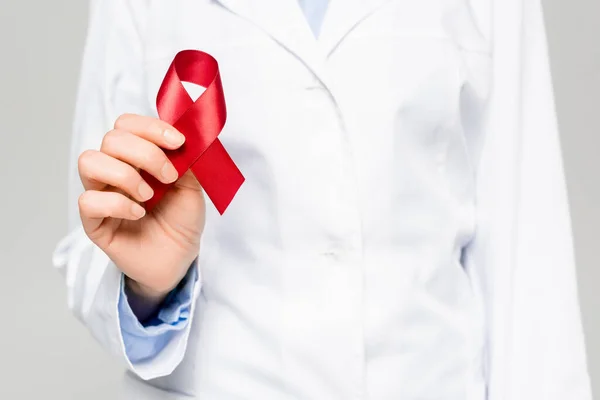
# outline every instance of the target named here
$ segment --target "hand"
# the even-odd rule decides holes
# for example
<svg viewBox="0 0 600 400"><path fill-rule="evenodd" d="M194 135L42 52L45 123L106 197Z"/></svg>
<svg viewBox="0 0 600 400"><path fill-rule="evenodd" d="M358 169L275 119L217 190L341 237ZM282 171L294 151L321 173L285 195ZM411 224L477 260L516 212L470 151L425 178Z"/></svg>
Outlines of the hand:
<svg viewBox="0 0 600 400"><path fill-rule="evenodd" d="M79 210L84 229L89 238L106 253L127 277L130 290L141 296L159 301L180 282L198 253L200 238L205 224L205 203L202 188L190 170L178 179L177 172L162 149L177 149L184 143L184 136L168 124L155 118L126 114L118 118L113 129L105 135L99 151L88 150L81 154L78 161L79 174L85 190L79 199ZM140 168L165 183L174 183L159 203L146 216L144 208L139 204L153 197L152 190L139 173Z"/></svg>

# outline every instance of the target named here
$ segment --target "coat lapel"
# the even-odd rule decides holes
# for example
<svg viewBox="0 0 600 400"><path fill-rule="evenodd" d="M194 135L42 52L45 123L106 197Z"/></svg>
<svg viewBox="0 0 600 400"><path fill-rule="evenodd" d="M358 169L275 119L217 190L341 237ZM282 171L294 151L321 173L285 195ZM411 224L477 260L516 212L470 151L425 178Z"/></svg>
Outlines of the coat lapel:
<svg viewBox="0 0 600 400"><path fill-rule="evenodd" d="M369 16L385 3L391 0L329 0L330 4L324 20L319 41L320 52L326 57L330 55L349 33L360 24L360 22Z"/></svg>
<svg viewBox="0 0 600 400"><path fill-rule="evenodd" d="M317 44L316 40L305 18L297 0L217 0L220 4L234 13L252 23L262 30L316 73L320 73L324 59Z"/></svg>
<svg viewBox="0 0 600 400"><path fill-rule="evenodd" d="M327 58L352 30L364 19L389 0L331 0L326 13L318 41L314 36L297 0L216 0L223 6L239 16L251 22L262 30L311 69L316 76L325 81L325 63Z"/></svg>

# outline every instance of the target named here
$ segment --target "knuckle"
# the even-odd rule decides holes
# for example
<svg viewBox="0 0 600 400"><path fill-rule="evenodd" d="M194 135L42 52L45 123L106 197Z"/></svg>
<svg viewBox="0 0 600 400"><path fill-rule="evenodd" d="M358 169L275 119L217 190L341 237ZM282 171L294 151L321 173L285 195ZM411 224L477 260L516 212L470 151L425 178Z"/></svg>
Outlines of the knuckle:
<svg viewBox="0 0 600 400"><path fill-rule="evenodd" d="M89 168L92 163L96 153L94 150L86 150L80 154L78 158L78 168L81 172L82 171L89 169Z"/></svg>
<svg viewBox="0 0 600 400"><path fill-rule="evenodd" d="M101 148L105 151L109 149L113 149L117 146L116 142L118 142L118 131L116 130L111 130L104 136L102 140Z"/></svg>
<svg viewBox="0 0 600 400"><path fill-rule="evenodd" d="M80 195L78 199L78 203L79 209L83 212L84 212L88 211L91 207L92 198L91 200L90 197L90 192L86 191Z"/></svg>
<svg viewBox="0 0 600 400"><path fill-rule="evenodd" d="M127 132L125 131L115 129L108 132L104 137L102 141L101 147L101 151L106 152L113 152L117 151L121 147L123 147L123 142L127 135Z"/></svg>
<svg viewBox="0 0 600 400"><path fill-rule="evenodd" d="M134 114L128 113L124 113L119 116L115 121L114 126L115 129L122 129L126 126L127 126L130 121L136 117L136 115Z"/></svg>

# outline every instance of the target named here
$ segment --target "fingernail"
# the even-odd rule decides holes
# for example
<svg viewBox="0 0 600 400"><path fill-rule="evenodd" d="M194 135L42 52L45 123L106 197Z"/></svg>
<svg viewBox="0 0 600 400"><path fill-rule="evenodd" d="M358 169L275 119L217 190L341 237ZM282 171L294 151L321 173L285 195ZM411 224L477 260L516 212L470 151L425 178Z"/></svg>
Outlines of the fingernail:
<svg viewBox="0 0 600 400"><path fill-rule="evenodd" d="M138 191L143 201L150 199L153 195L154 194L152 188L144 181L143 181L139 184L138 189Z"/></svg>
<svg viewBox="0 0 600 400"><path fill-rule="evenodd" d="M167 182L168 183L175 181L178 177L178 173L177 171L171 163L167 161L164 165L161 171L162 176Z"/></svg>
<svg viewBox="0 0 600 400"><path fill-rule="evenodd" d="M167 142L172 145L177 146L182 145L185 140L185 136L180 133L173 130L168 129L166 130L165 130L163 134Z"/></svg>
<svg viewBox="0 0 600 400"><path fill-rule="evenodd" d="M142 218L145 214L145 210L143 207L136 203L134 203L131 208L131 211L134 216L138 218Z"/></svg>

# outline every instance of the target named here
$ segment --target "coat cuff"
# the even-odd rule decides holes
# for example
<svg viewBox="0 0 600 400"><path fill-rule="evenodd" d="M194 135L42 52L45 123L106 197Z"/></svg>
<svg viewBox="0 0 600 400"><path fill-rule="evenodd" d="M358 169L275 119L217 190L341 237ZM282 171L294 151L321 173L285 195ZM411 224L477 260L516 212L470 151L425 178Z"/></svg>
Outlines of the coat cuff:
<svg viewBox="0 0 600 400"><path fill-rule="evenodd" d="M184 358L192 324L194 312L201 286L200 279L194 282L192 290L192 299L187 324L180 330L173 333L171 338L161 351L152 358L134 363L127 356L126 345L122 333L123 329L119 317L119 302L121 290L122 273L102 250L95 246L93 248L91 275L101 276L99 285L92 296L91 290L86 290L83 311L81 317L88 328L96 339L112 354L122 361L129 370L143 380L149 380L169 375L174 371Z"/></svg>
<svg viewBox="0 0 600 400"><path fill-rule="evenodd" d="M141 323L131 309L125 289L125 275L121 274L120 292L118 303L118 316L121 328L121 333L126 355L132 365L150 361L163 351L170 341L176 336L177 332L183 331L188 326L189 322L194 287L198 280L197 261L193 262L182 282L168 295L158 313L148 321Z"/></svg>

